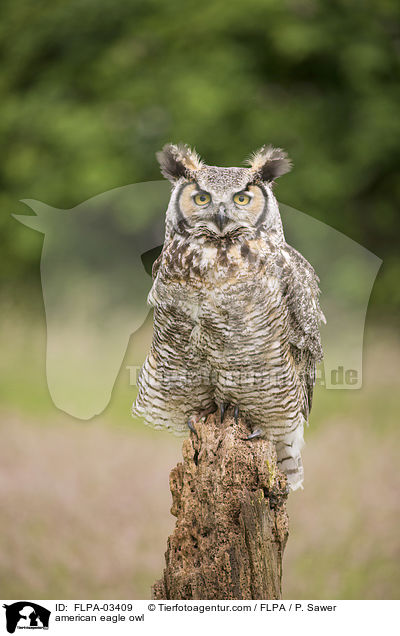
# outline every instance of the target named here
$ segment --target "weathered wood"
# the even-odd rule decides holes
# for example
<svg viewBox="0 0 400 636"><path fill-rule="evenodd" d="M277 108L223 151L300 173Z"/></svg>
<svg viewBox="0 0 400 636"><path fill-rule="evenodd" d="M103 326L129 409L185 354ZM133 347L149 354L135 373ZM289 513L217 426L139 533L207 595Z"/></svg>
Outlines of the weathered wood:
<svg viewBox="0 0 400 636"><path fill-rule="evenodd" d="M164 575L153 587L153 598L158 599L279 599L281 595L282 557L288 534L288 519L286 510L287 488L286 477L277 469L274 445L266 440L243 441L249 430L241 419L236 425L232 413L230 409L221 425L218 412L209 416L204 423L197 424L198 439L192 434L183 444L183 460L170 473L170 485L173 501L171 512L177 519L175 530L168 540Z"/></svg>

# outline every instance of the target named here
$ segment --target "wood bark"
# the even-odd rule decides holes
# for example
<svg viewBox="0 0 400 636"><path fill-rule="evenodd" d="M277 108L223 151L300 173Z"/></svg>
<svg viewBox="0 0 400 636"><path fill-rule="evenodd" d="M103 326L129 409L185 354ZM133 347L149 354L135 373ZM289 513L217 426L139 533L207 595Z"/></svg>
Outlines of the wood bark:
<svg viewBox="0 0 400 636"><path fill-rule="evenodd" d="M167 541L166 564L162 578L154 584L152 591L154 599L281 599L282 559L288 535L288 519L286 510L287 490L286 477L278 470L274 445L264 439L244 440L250 430L241 419L236 424L230 408L221 425L219 412L212 414L196 425L198 436L192 434L183 444L183 463L179 463L170 473L170 486L173 500L171 512L177 519L175 530Z"/></svg>

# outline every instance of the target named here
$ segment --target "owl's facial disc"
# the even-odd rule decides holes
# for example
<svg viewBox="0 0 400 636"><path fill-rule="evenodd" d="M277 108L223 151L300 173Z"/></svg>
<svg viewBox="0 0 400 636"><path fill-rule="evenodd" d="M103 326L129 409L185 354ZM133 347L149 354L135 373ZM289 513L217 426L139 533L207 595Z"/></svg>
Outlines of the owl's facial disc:
<svg viewBox="0 0 400 636"><path fill-rule="evenodd" d="M243 190L234 194L233 198L233 202L235 206L236 214L243 220L252 226L256 225L257 221L264 210L267 202L266 199L266 194L262 188L254 184L250 184Z"/></svg>
<svg viewBox="0 0 400 636"><path fill-rule="evenodd" d="M202 188L195 182L190 182L181 186L177 201L177 217L179 222L183 223L186 229L199 235L204 234L222 238L234 233L237 237L242 231L247 234L253 230L259 217L263 212L266 202L263 190L257 185L252 184L239 191L220 192L209 192Z"/></svg>

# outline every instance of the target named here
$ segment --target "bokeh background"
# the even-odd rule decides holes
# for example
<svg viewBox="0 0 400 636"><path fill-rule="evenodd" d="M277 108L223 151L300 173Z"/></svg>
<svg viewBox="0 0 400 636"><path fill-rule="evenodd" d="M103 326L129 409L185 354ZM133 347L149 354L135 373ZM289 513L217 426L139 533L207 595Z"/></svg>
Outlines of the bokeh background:
<svg viewBox="0 0 400 636"><path fill-rule="evenodd" d="M16 222L10 215L30 213L20 199L36 199L65 210L111 188L160 178L154 153L167 141L183 141L195 146L209 164L236 165L264 142L287 148L296 168L276 185L279 200L333 226L384 260L372 293L365 331L363 388L357 391L317 389L304 456L306 471L305 491L290 496L291 533L285 557L284 598L397 598L399 594L399 449L398 402L400 347L396 330L400 306L400 258L398 246L400 183L400 4L394 0L366 0L358 2L310 0L186 1L58 0L52 1L3 0L0 10L1 261L1 395L0 498L3 519L0 552L0 596L4 598L149 598L151 584L161 573L167 535L173 530L167 474L180 457L180 440L149 430L128 416L134 393L125 364L132 359L142 359L151 329L150 316L137 337L131 339L108 407L101 415L83 423L56 410L47 390L45 368L46 327L40 278L40 260L43 236ZM132 225L121 214L107 220L113 232L128 242ZM357 273L349 268L350 287L357 288ZM139 224L150 223L144 212Z"/></svg>

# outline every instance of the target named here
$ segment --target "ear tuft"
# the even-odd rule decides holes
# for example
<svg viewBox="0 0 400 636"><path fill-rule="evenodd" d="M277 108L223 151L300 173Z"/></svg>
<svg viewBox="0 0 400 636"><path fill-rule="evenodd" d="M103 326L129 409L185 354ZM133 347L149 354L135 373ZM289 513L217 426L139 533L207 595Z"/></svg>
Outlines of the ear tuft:
<svg viewBox="0 0 400 636"><path fill-rule="evenodd" d="M265 145L250 156L246 163L249 165L251 170L254 174L254 178L264 182L272 182L277 178L290 171L292 167L292 163L285 151L279 148L275 148L270 145Z"/></svg>
<svg viewBox="0 0 400 636"><path fill-rule="evenodd" d="M173 183L182 177L189 177L194 172L200 169L204 165L197 153L185 144L166 144L162 150L156 153L156 156L161 168L161 174Z"/></svg>

